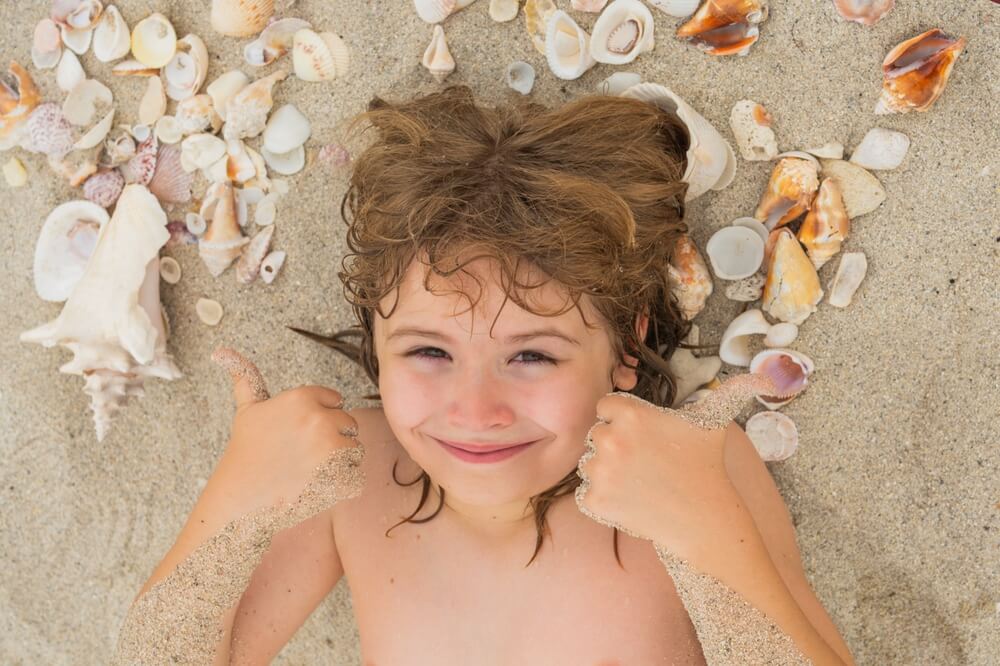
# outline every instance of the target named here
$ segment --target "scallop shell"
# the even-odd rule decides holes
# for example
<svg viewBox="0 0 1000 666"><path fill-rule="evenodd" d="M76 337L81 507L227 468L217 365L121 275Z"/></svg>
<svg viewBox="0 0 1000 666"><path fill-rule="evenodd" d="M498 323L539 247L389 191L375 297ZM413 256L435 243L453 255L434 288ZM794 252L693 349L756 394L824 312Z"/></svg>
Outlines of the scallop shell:
<svg viewBox="0 0 1000 666"><path fill-rule="evenodd" d="M893 8L895 0L833 0L833 4L840 16L847 20L867 25L874 25L887 13Z"/></svg>
<svg viewBox="0 0 1000 666"><path fill-rule="evenodd" d="M285 104L274 111L269 118L263 133L262 147L271 153L286 153L303 145L311 134L311 126L308 119L293 104Z"/></svg>
<svg viewBox="0 0 1000 666"><path fill-rule="evenodd" d="M89 29L94 27L102 16L103 6L101 0L53 0L50 17L55 23L74 29Z"/></svg>
<svg viewBox="0 0 1000 666"><path fill-rule="evenodd" d="M68 298L82 275L96 245L100 229L110 220L108 214L101 206L89 201L76 200L61 204L51 211L43 224L35 246L33 268L34 287L39 297L46 301L61 302Z"/></svg>
<svg viewBox="0 0 1000 666"><path fill-rule="evenodd" d="M137 183L144 186L148 184L154 175L157 160L158 148L158 141L152 133L147 139L139 143L136 148L136 154L126 163L120 167L126 183Z"/></svg>
<svg viewBox="0 0 1000 666"><path fill-rule="evenodd" d="M155 170L148 186L149 191L163 204L182 204L191 200L191 190L194 178L192 174L183 169L180 162L181 148L176 145L165 145L160 147L157 158Z"/></svg>
<svg viewBox="0 0 1000 666"><path fill-rule="evenodd" d="M708 297L712 294L714 287L708 268L696 245L688 234L682 234L676 241L668 266L668 275L672 294L676 299L682 314L687 320L692 320L704 309Z"/></svg>
<svg viewBox="0 0 1000 666"><path fill-rule="evenodd" d="M609 0L571 0L571 8L576 11L591 13L598 13L602 11Z"/></svg>
<svg viewBox="0 0 1000 666"><path fill-rule="evenodd" d="M927 111L942 93L957 59L966 44L966 38L954 39L938 29L932 29L899 44L888 53L882 64L884 77L882 94L875 108L875 114L906 113L912 111Z"/></svg>
<svg viewBox="0 0 1000 666"><path fill-rule="evenodd" d="M105 10L94 32L93 41L93 53L99 61L106 63L122 58L128 55L131 49L131 32L120 12L114 5L110 5Z"/></svg>
<svg viewBox="0 0 1000 666"><path fill-rule="evenodd" d="M218 131L222 126L222 120L216 112L214 107L212 98L207 94L199 94L188 98L178 103L175 115L181 134L185 136L202 132L211 128L212 132Z"/></svg>
<svg viewBox="0 0 1000 666"><path fill-rule="evenodd" d="M40 69L50 69L56 67L60 60L63 51L59 26L49 18L44 18L35 27L31 52L33 64Z"/></svg>
<svg viewBox="0 0 1000 666"><path fill-rule="evenodd" d="M833 179L825 177L805 219L799 230L797 238L806 248L807 253L814 266L818 270L841 249L842 244L849 234L850 224L839 187Z"/></svg>
<svg viewBox="0 0 1000 666"><path fill-rule="evenodd" d="M543 55L547 54L545 46L548 22L557 10L557 6L553 0L526 0L524 7L524 12L526 29L536 50Z"/></svg>
<svg viewBox="0 0 1000 666"><path fill-rule="evenodd" d="M670 16L680 18L684 18L694 13L702 0L650 0L650 4L654 7Z"/></svg>
<svg viewBox="0 0 1000 666"><path fill-rule="evenodd" d="M307 21L297 18L287 18L275 21L267 26L256 40L252 41L244 47L244 60L250 65L259 67L270 64L290 50L293 46L295 33L302 29L311 29L311 24Z"/></svg>
<svg viewBox="0 0 1000 666"><path fill-rule="evenodd" d="M27 121L42 99L39 91L27 70L15 61L11 61L7 75L0 75L0 150L6 150L20 143L27 129Z"/></svg>
<svg viewBox="0 0 1000 666"><path fill-rule="evenodd" d="M776 395L756 395L758 402L773 410L786 404L804 391L808 384L808 378L812 375L815 365L811 358L802 353L789 349L767 349L760 352L751 360L749 368L751 373L768 375L778 390Z"/></svg>
<svg viewBox="0 0 1000 666"><path fill-rule="evenodd" d="M564 11L556 10L548 21L545 44L545 53L550 69L558 78L566 80L575 80L596 64L590 49L590 36Z"/></svg>
<svg viewBox="0 0 1000 666"><path fill-rule="evenodd" d="M601 63L622 64L632 62L640 54L654 49L654 21L651 11L639 0L614 0L604 10L597 19L593 27L589 43L589 51L594 60Z"/></svg>
<svg viewBox="0 0 1000 666"><path fill-rule="evenodd" d="M532 90L535 79L535 72L533 67L528 63L521 61L515 61L508 66L506 73L506 82L509 87L523 95L528 95Z"/></svg>
<svg viewBox="0 0 1000 666"><path fill-rule="evenodd" d="M292 175L301 171L305 164L305 151L302 145L286 153L272 153L265 148L260 149L261 154L270 169L281 175Z"/></svg>
<svg viewBox="0 0 1000 666"><path fill-rule="evenodd" d="M762 460L768 462L784 461L794 454L798 446L798 433L794 422L786 415L776 411L763 411L750 416L745 425L745 431Z"/></svg>
<svg viewBox="0 0 1000 666"><path fill-rule="evenodd" d="M268 114L273 104L272 91L273 86L287 77L288 71L278 70L270 75L256 80L231 97L226 105L225 123L223 127L223 137L228 140L257 137L265 127Z"/></svg>
<svg viewBox="0 0 1000 666"><path fill-rule="evenodd" d="M74 143L72 126L68 122L59 106L51 101L36 106L28 118L21 146L30 152L39 153L60 158L71 151Z"/></svg>
<svg viewBox="0 0 1000 666"><path fill-rule="evenodd" d="M428 23L435 24L442 22L456 9L456 0L414 0L414 5L417 15L424 21Z"/></svg>
<svg viewBox="0 0 1000 666"><path fill-rule="evenodd" d="M64 25L60 25L60 37L64 46L78 55L84 55L88 50L92 42L93 29L73 29Z"/></svg>
<svg viewBox="0 0 1000 666"><path fill-rule="evenodd" d="M822 175L833 179L840 188L845 208L850 219L863 215L876 209L886 198L886 193L875 176L858 165L842 160L821 160Z"/></svg>
<svg viewBox="0 0 1000 666"><path fill-rule="evenodd" d="M676 114L685 125L690 137L690 145L687 154L687 165L683 180L689 185L684 201L690 201L709 190L721 190L728 186L736 175L736 156L731 146L709 122L670 89L656 83L643 83L623 91L622 96L638 99L654 104L665 111Z"/></svg>
<svg viewBox="0 0 1000 666"><path fill-rule="evenodd" d="M295 75L300 79L311 82L325 81L344 76L348 70L350 62L350 50L341 37L331 32L316 33L310 29L304 29L294 33L292 55Z"/></svg>
<svg viewBox="0 0 1000 666"><path fill-rule="evenodd" d="M211 27L220 34L233 37L245 37L257 34L263 30L274 13L274 0L212 0L210 19Z"/></svg>
<svg viewBox="0 0 1000 666"><path fill-rule="evenodd" d="M260 231L256 233L244 249L235 269L237 283L248 284L253 282L259 274L262 262L269 250L272 237L276 228L272 225L263 227Z"/></svg>
<svg viewBox="0 0 1000 666"><path fill-rule="evenodd" d="M492 20L496 22L506 22L516 19L519 9L519 0L490 0L488 13ZM605 2L608 0L600 0L599 1Z"/></svg>
<svg viewBox="0 0 1000 666"><path fill-rule="evenodd" d="M440 24L434 24L432 39L426 48L422 58L422 64L440 84L456 67L455 61L448 47L444 31Z"/></svg>
<svg viewBox="0 0 1000 666"><path fill-rule="evenodd" d="M163 72L166 83L166 93L169 98L176 101L182 101L195 95L204 83L209 65L209 61L207 49L202 39L195 34L189 34L177 42L177 51L169 62L165 65Z"/></svg>
<svg viewBox="0 0 1000 666"><path fill-rule="evenodd" d="M211 223L204 234L199 240L199 253L210 273L216 277L222 274L229 265L241 254L243 246L250 240L243 235L237 217L237 204L233 186L229 183L221 184L221 193L212 215Z"/></svg>
<svg viewBox="0 0 1000 666"><path fill-rule="evenodd" d="M286 258L286 251L272 251L263 259L260 269L260 276L263 281L268 284L272 283L281 269Z"/></svg>
<svg viewBox="0 0 1000 666"><path fill-rule="evenodd" d="M767 0L706 0L691 19L678 28L676 36L691 42L699 48L713 55L746 55L759 37L759 24L767 19L768 11Z"/></svg>
<svg viewBox="0 0 1000 666"><path fill-rule="evenodd" d="M750 351L750 335L766 335L772 326L766 319L762 311L757 308L752 308L745 311L733 319L724 331L719 348L719 355L723 362L734 366L745 367L749 366L753 356Z"/></svg>
<svg viewBox="0 0 1000 666"><path fill-rule="evenodd" d="M109 208L115 204L125 185L124 176L116 169L104 169L90 176L83 184L83 192L86 199L104 208Z"/></svg>
<svg viewBox="0 0 1000 666"><path fill-rule="evenodd" d="M801 325L816 309L816 305L822 299L823 294L816 269L789 228L781 227L774 231L776 237L774 248L769 257L767 279L762 297L762 309L776 319Z"/></svg>
<svg viewBox="0 0 1000 666"><path fill-rule="evenodd" d="M736 139L737 146L743 158L749 161L773 160L778 153L776 138L771 126L773 119L764 107L751 100L740 100L733 107L730 117L730 125Z"/></svg>
<svg viewBox="0 0 1000 666"><path fill-rule="evenodd" d="M73 125L82 126L88 126L92 124L98 114L112 105L113 96L110 90L102 83L95 79L85 79L72 89L64 101L62 107L62 112L66 120Z"/></svg>
<svg viewBox="0 0 1000 666"><path fill-rule="evenodd" d="M176 33L170 21L161 13L155 12L139 22L133 29L131 37L131 49L134 58L148 67L155 68L163 67L169 63L176 53L177 43Z"/></svg>
<svg viewBox="0 0 1000 666"><path fill-rule="evenodd" d="M152 126L165 113L167 105L167 100L162 81L159 76L148 78L146 90L140 102L138 113L138 117L141 124Z"/></svg>
<svg viewBox="0 0 1000 666"><path fill-rule="evenodd" d="M780 160L773 170L766 190L763 194L754 215L756 219L764 223L769 231L793 221L807 211L815 193L819 186L817 168L813 161L792 157L787 157Z"/></svg>
<svg viewBox="0 0 1000 666"><path fill-rule="evenodd" d="M207 86L206 92L212 100L215 112L224 122L226 118L226 109L229 101L238 93L247 87L249 79L242 71L232 70L220 76Z"/></svg>
<svg viewBox="0 0 1000 666"><path fill-rule="evenodd" d="M199 298L195 307L197 315L202 322L210 326L215 326L220 322L224 314L223 306L217 301L211 299Z"/></svg>
<svg viewBox="0 0 1000 666"><path fill-rule="evenodd" d="M843 308L849 306L854 294L865 277L867 270L867 261L863 252L845 252L842 256L830 289L828 303L836 307Z"/></svg>
<svg viewBox="0 0 1000 666"><path fill-rule="evenodd" d="M901 164L907 153L910 145L910 140L908 136L902 133L882 128L872 128L865 136L852 154L849 161L866 169L879 170L891 170L896 168Z"/></svg>

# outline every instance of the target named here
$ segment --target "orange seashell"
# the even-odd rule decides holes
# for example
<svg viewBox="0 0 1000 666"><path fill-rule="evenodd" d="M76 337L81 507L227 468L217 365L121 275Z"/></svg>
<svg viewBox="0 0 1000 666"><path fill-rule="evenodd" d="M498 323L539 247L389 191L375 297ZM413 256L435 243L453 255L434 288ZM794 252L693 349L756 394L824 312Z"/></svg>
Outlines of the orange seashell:
<svg viewBox="0 0 1000 666"><path fill-rule="evenodd" d="M705 261L695 244L688 235L684 234L677 239L668 268L672 292L676 297L682 313L687 320L692 320L704 307L713 290L713 282Z"/></svg>
<svg viewBox="0 0 1000 666"><path fill-rule="evenodd" d="M800 325L815 311L824 294L820 284L818 273L790 229L783 227L777 230L777 237L770 258L767 277L762 296L762 309L781 321L788 322Z"/></svg>
<svg viewBox="0 0 1000 666"><path fill-rule="evenodd" d="M831 258L840 251L842 243L848 236L850 229L850 223L839 186L833 179L825 177L798 234L798 239L806 248L807 253L817 271Z"/></svg>
<svg viewBox="0 0 1000 666"><path fill-rule="evenodd" d="M817 165L811 160L789 157L781 159L773 170L766 190L762 196L754 215L756 219L764 223L769 232L794 220L808 210L819 184Z"/></svg>
<svg viewBox="0 0 1000 666"><path fill-rule="evenodd" d="M746 55L759 36L758 24L766 20L768 13L767 0L706 0L690 20L680 26L676 32L676 37L689 40L699 48L713 55Z"/></svg>
<svg viewBox="0 0 1000 666"><path fill-rule="evenodd" d="M882 64L884 77L882 94L875 108L875 114L906 113L912 110L927 111L942 93L957 58L968 41L963 37L954 40L939 29L933 29L899 44L888 53Z"/></svg>
<svg viewBox="0 0 1000 666"><path fill-rule="evenodd" d="M5 150L16 145L18 132L24 125L31 113L39 103L41 99L40 93L28 71L15 61L11 61L8 72L10 76L0 76L0 150Z"/></svg>

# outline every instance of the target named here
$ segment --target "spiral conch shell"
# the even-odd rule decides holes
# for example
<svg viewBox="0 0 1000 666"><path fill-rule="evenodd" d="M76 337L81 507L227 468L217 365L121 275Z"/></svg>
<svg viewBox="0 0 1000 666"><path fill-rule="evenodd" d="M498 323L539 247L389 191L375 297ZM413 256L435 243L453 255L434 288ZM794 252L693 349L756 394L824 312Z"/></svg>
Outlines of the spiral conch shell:
<svg viewBox="0 0 1000 666"><path fill-rule="evenodd" d="M754 215L756 219L764 223L769 232L794 220L807 211L819 185L817 163L814 159L801 159L797 157L784 157L778 163L772 172L767 188L762 196Z"/></svg>
<svg viewBox="0 0 1000 666"><path fill-rule="evenodd" d="M442 82L456 68L456 64L448 46L443 28L440 24L435 24L433 29L432 38L425 51L422 58L422 64L438 82Z"/></svg>
<svg viewBox="0 0 1000 666"><path fill-rule="evenodd" d="M235 94L227 101L223 134L226 140L256 137L265 129L268 114L273 104L272 91L273 86L287 77L287 70L278 70L268 76L258 79Z"/></svg>
<svg viewBox="0 0 1000 666"><path fill-rule="evenodd" d="M785 322L801 325L815 310L824 293L820 285L818 273L789 227L782 227L775 230L774 246L769 255L767 278L762 296L762 308L773 317Z"/></svg>
<svg viewBox="0 0 1000 666"><path fill-rule="evenodd" d="M683 316L688 320L692 320L705 306L708 297L712 294L714 286L707 266L696 245L686 233L678 237L668 267L668 274L671 281L671 291L677 300Z"/></svg>
<svg viewBox="0 0 1000 666"><path fill-rule="evenodd" d="M798 234L798 239L806 248L807 253L817 271L830 259L840 251L843 242L848 236L850 229L850 223L839 187L833 179L825 177Z"/></svg>
<svg viewBox="0 0 1000 666"><path fill-rule="evenodd" d="M882 94L875 108L875 114L906 113L913 110L926 112L943 92L956 60L966 44L966 38L953 39L938 29L932 29L899 44L888 53L882 64L884 77Z"/></svg>
<svg viewBox="0 0 1000 666"><path fill-rule="evenodd" d="M691 41L699 48L713 55L746 55L759 37L759 24L767 19L768 11L767 0L706 0L691 19L677 29L676 36Z"/></svg>
<svg viewBox="0 0 1000 666"><path fill-rule="evenodd" d="M84 391L90 396L98 442L103 440L114 416L127 402L130 395L143 395L143 382L147 376L173 380L182 376L165 347L167 335L159 298L159 249L167 242L166 216L154 198L142 185L126 186L113 216L101 229L96 246L83 274L56 319L21 334L20 341L36 342L48 347L60 344L70 349L75 356L59 368L62 373L82 375L85 379Z"/></svg>
<svg viewBox="0 0 1000 666"><path fill-rule="evenodd" d="M209 227L199 241L199 254L213 276L217 277L223 273L229 265L239 257L243 247L251 240L243 235L237 218L237 204L235 190L229 182L218 184L219 195Z"/></svg>

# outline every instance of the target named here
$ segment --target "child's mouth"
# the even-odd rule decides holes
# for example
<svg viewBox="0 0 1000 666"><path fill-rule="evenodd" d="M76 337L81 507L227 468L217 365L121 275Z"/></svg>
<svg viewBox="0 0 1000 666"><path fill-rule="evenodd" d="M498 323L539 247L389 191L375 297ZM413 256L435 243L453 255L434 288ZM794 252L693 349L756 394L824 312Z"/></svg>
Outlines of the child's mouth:
<svg viewBox="0 0 1000 666"><path fill-rule="evenodd" d="M503 448L479 453L466 450L448 442L434 438L446 450L453 455L464 461L478 463L497 462L514 456L530 447L534 442L528 442L523 444L510 446Z"/></svg>

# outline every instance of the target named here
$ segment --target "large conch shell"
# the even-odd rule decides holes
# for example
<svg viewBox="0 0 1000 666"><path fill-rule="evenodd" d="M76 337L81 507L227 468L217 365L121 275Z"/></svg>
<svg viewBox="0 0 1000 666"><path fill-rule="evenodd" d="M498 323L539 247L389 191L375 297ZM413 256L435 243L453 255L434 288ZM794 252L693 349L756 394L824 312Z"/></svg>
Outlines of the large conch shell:
<svg viewBox="0 0 1000 666"><path fill-rule="evenodd" d="M844 19L867 25L873 25L893 8L895 0L832 0L837 11Z"/></svg>
<svg viewBox="0 0 1000 666"><path fill-rule="evenodd" d="M825 177L799 231L797 238L806 248L807 253L817 271L830 259L839 252L850 231L850 223L839 187L833 179Z"/></svg>
<svg viewBox="0 0 1000 666"><path fill-rule="evenodd" d="M210 273L215 277L221 275L231 263L239 257L243 248L250 240L242 234L238 219L236 195L232 183L224 182L212 187L218 190L218 201L215 206L210 225L199 241L199 253ZM205 195L207 200L212 191Z"/></svg>
<svg viewBox="0 0 1000 666"><path fill-rule="evenodd" d="M967 40L963 37L954 40L939 29L933 29L899 44L888 53L882 64L884 77L882 94L875 108L875 114L906 113L913 110L926 112L942 93L957 58L964 48Z"/></svg>
<svg viewBox="0 0 1000 666"><path fill-rule="evenodd" d="M677 238L668 267L668 276L671 286L671 292L676 298L683 316L690 321L704 308L708 298L713 292L714 285L707 266L696 245L686 233Z"/></svg>
<svg viewBox="0 0 1000 666"><path fill-rule="evenodd" d="M623 64L631 62L641 53L654 49L654 21L651 11L639 0L615 0L600 14L593 27L589 46L591 55L597 62L613 64Z"/></svg>
<svg viewBox="0 0 1000 666"><path fill-rule="evenodd" d="M47 301L62 302L67 299L82 276L96 245L101 228L110 220L104 208L89 201L75 200L63 203L53 209L44 222L35 246L33 269L34 286L38 296Z"/></svg>
<svg viewBox="0 0 1000 666"><path fill-rule="evenodd" d="M255 35L263 30L274 12L274 0L212 0L210 16L210 23L212 28L221 34L233 37L244 37Z"/></svg>
<svg viewBox="0 0 1000 666"><path fill-rule="evenodd" d="M824 295L816 269L789 228L782 227L774 231L776 235L774 247L769 256L768 273L762 297L762 308L773 317L783 321L800 325L817 309L817 305Z"/></svg>
<svg viewBox="0 0 1000 666"><path fill-rule="evenodd" d="M559 79L574 80L596 64L590 49L590 37L565 11L557 10L548 21L545 43L545 53L550 69Z"/></svg>
<svg viewBox="0 0 1000 666"><path fill-rule="evenodd" d="M746 55L759 37L759 24L767 19L768 11L767 0L706 0L691 19L677 29L676 36L691 41L699 48L713 55Z"/></svg>
<svg viewBox="0 0 1000 666"><path fill-rule="evenodd" d="M41 100L41 95L28 71L15 61L11 61L9 68L9 75L0 76L0 150L6 150L19 144L25 131L28 118Z"/></svg>
<svg viewBox="0 0 1000 666"><path fill-rule="evenodd" d="M756 219L764 223L768 231L784 225L796 219L808 210L819 184L817 162L812 159L803 159L796 157L784 157L778 163L772 172L767 188L763 194L754 215Z"/></svg>
<svg viewBox="0 0 1000 666"><path fill-rule="evenodd" d="M683 180L689 185L685 197L685 202L690 201L709 190L721 190L731 184L736 172L736 156L731 146L709 122L670 89L656 83L641 83L625 90L621 95L654 104L663 110L677 115L687 128L690 138L690 145L687 152L687 165Z"/></svg>
<svg viewBox="0 0 1000 666"><path fill-rule="evenodd" d="M151 377L172 380L182 376L166 349L166 329L159 299L159 250L169 238L166 216L155 199L142 185L126 186L113 216L102 228L92 255L83 274L58 317L48 323L20 334L20 341L37 342L49 348L59 343L73 351L73 359L60 367L60 372L85 376L84 390L90 397L98 442L104 439L114 416L133 394L142 396L144 378Z"/></svg>

